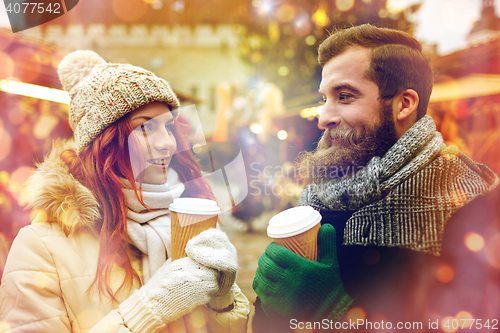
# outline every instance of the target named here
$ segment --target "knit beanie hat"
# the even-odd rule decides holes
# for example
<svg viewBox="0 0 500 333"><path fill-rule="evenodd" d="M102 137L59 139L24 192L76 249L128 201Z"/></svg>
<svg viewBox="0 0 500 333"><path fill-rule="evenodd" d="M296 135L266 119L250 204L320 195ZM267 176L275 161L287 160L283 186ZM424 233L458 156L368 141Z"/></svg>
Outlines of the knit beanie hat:
<svg viewBox="0 0 500 333"><path fill-rule="evenodd" d="M93 140L108 126L126 114L142 106L152 102L165 102L173 110L179 108L178 100L168 83L151 72L135 66L124 64L106 63L99 55L92 51L76 51L66 56L59 65L58 74L64 90L68 91L71 99L69 114L69 124L73 131L77 151L79 151ZM179 112L173 111L176 117Z"/></svg>

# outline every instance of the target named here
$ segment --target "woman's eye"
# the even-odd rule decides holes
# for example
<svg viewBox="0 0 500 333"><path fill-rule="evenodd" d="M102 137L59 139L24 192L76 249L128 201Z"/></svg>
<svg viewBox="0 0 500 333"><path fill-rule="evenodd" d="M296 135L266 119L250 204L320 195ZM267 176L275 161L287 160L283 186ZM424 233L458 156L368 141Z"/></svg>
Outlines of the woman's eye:
<svg viewBox="0 0 500 333"><path fill-rule="evenodd" d="M151 131L152 129L152 125L150 124L144 123L146 124L143 124L137 127L135 130L140 131Z"/></svg>
<svg viewBox="0 0 500 333"><path fill-rule="evenodd" d="M169 124L168 124L165 126L167 130L167 131L172 132L174 131L174 125L175 124L171 123Z"/></svg>

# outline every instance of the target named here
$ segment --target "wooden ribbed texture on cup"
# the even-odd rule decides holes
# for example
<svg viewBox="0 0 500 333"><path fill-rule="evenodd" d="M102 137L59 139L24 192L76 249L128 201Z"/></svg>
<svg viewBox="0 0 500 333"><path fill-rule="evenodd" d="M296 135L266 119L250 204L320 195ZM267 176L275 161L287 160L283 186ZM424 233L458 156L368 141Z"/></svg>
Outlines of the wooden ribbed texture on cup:
<svg viewBox="0 0 500 333"><path fill-rule="evenodd" d="M321 224L319 223L312 228L300 234L293 236L285 238L273 238L274 242L309 260L318 261L317 240L317 235L319 231Z"/></svg>
<svg viewBox="0 0 500 333"><path fill-rule="evenodd" d="M203 231L211 228L215 228L218 220L218 215L205 215L187 214L171 211L171 233L172 261L182 258L187 257L185 250L186 245L189 240Z"/></svg>

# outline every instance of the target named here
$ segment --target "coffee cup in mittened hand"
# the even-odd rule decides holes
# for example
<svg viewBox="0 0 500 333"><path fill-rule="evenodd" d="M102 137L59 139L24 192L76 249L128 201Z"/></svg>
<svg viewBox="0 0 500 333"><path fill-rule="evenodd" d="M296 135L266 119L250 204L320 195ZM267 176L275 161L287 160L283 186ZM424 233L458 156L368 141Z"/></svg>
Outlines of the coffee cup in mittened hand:
<svg viewBox="0 0 500 333"><path fill-rule="evenodd" d="M205 230L216 227L218 219L218 214L220 213L220 209L215 201L207 199L195 198L176 198L169 206L171 217L171 243L172 253L171 255L172 261L182 258L187 257L185 250L186 245L189 240Z"/></svg>
<svg viewBox="0 0 500 333"><path fill-rule="evenodd" d="M277 214L270 219L267 230L268 236L272 238L274 242L309 260L318 261L317 240L317 235L321 225L321 217L320 213L309 206L299 206L288 209Z"/></svg>

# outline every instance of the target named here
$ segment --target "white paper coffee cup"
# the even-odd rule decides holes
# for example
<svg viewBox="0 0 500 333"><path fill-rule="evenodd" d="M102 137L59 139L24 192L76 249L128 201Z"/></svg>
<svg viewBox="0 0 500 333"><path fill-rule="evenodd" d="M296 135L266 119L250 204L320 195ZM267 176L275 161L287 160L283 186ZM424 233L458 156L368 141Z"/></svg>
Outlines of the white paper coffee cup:
<svg viewBox="0 0 500 333"><path fill-rule="evenodd" d="M317 236L320 226L321 214L309 206L299 206L291 208L277 214L270 219L267 231L269 237L273 238L274 242L287 248L293 252L307 259L316 261L318 257L317 248Z"/></svg>
<svg viewBox="0 0 500 333"><path fill-rule="evenodd" d="M215 228L217 224L220 209L215 201L207 199L195 198L177 198L169 206L171 213L171 233L172 261L182 258L187 256L185 252L186 245L189 240L203 231L211 228Z"/></svg>

